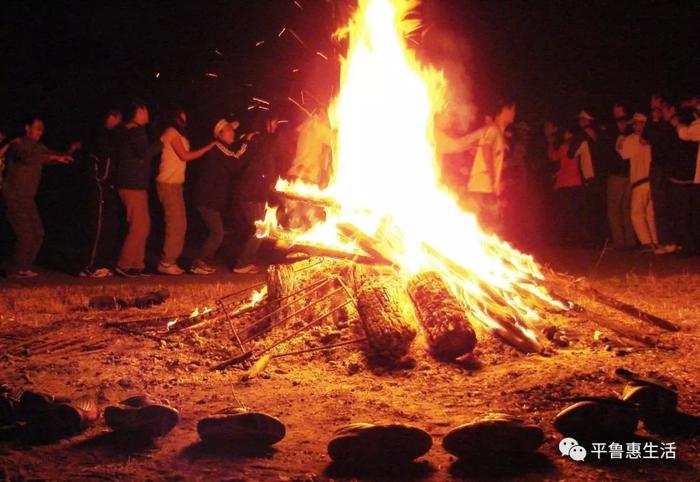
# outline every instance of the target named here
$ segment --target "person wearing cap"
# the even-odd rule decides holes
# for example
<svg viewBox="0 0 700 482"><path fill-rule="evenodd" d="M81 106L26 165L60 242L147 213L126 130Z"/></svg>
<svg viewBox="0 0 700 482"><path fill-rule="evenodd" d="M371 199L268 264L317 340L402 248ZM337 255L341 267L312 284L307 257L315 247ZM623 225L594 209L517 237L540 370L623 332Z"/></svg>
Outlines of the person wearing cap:
<svg viewBox="0 0 700 482"><path fill-rule="evenodd" d="M160 273L170 275L182 275L185 271L176 263L184 247L187 225L186 210L183 189L187 163L200 158L212 149L216 145L213 141L198 150L190 151L189 141L185 135L187 120L186 111L178 108L174 112L170 120L170 124L162 134L163 149L156 184L158 197L164 209L165 233L162 256L157 269Z"/></svg>
<svg viewBox="0 0 700 482"><path fill-rule="evenodd" d="M607 175L607 216L609 229L612 241L612 249L629 250L634 248L636 244L636 239L631 220L631 209L630 162L621 157L622 146L629 133L629 124L627 112L622 104L616 104L613 108L613 116L615 120L615 127L608 129L602 130L599 141L600 145L601 163L604 164Z"/></svg>
<svg viewBox="0 0 700 482"><path fill-rule="evenodd" d="M222 212L228 206L233 188L244 166L244 162L241 158L246 149L247 144L243 143L238 149L234 149L235 131L240 124L236 121L230 122L225 119L221 119L216 123L213 131L214 137L214 147L204 155L202 170L195 186L194 195L194 201L198 212L208 231L207 239L200 247L198 254L191 267L190 271L194 274L205 275L213 273L217 270L213 267L215 255L224 240L224 228Z"/></svg>
<svg viewBox="0 0 700 482"><path fill-rule="evenodd" d="M605 238L606 231L605 212L605 175L601 159L598 130L594 126L594 117L582 109L577 115L578 128L574 133L570 148L569 156L578 160L583 179L584 193L584 241L588 243L599 243Z"/></svg>
<svg viewBox="0 0 700 482"><path fill-rule="evenodd" d="M649 176L651 163L651 146L643 139L642 135L647 119L646 115L639 113L635 113L632 118L633 126L633 133L626 138L622 146L621 155L623 159L628 159L630 163L630 180L632 192L631 199L631 218L635 233L641 244L642 251L650 252L656 249L658 242L653 203L651 196L650 180Z"/></svg>

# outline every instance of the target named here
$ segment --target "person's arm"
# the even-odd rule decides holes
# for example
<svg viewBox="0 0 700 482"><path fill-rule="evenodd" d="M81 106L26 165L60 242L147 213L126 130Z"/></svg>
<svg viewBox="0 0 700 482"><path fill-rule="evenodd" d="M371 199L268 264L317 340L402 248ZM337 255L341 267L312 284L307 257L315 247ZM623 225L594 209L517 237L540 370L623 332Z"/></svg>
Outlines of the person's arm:
<svg viewBox="0 0 700 482"><path fill-rule="evenodd" d="M0 159L3 159L5 156L7 151L11 145L11 143L7 143L6 145L1 148L0 149Z"/></svg>
<svg viewBox="0 0 700 482"><path fill-rule="evenodd" d="M677 129L678 137L682 140L689 141L693 141L697 142L700 141L700 122L696 121L688 126L682 124L678 124Z"/></svg>
<svg viewBox="0 0 700 482"><path fill-rule="evenodd" d="M452 154L464 152L475 146L479 140L483 132L480 128L463 136L455 138L439 130L436 130L436 147L439 154Z"/></svg>
<svg viewBox="0 0 700 482"><path fill-rule="evenodd" d="M174 136L170 142L170 144L174 151L182 161L187 162L195 160L199 158L209 151L215 144L215 142L211 142L203 147L197 150L193 151L188 151L183 144L180 136Z"/></svg>

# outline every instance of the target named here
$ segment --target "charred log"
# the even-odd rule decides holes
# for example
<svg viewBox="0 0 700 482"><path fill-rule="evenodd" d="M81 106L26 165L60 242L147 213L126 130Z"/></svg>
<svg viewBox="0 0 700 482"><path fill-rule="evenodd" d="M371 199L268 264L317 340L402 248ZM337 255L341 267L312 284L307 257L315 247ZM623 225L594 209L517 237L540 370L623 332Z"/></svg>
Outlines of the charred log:
<svg viewBox="0 0 700 482"><path fill-rule="evenodd" d="M383 357L392 358L400 358L408 353L412 342L416 336L415 319L410 301L400 285L383 280L378 280L373 283L367 283L358 291L358 310L360 314L362 325L372 350Z"/></svg>
<svg viewBox="0 0 700 482"><path fill-rule="evenodd" d="M476 342L476 334L462 306L452 293L443 279L436 272L427 272L415 276L409 280L408 291L416 310L417 317L425 331L428 345L434 356L440 359L450 361L470 352L474 349Z"/></svg>

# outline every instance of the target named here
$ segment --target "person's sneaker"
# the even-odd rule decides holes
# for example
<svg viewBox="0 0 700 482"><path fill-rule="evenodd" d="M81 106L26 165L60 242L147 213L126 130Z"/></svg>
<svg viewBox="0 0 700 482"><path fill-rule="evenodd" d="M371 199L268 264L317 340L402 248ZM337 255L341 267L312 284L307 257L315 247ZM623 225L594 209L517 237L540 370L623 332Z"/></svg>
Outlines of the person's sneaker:
<svg viewBox="0 0 700 482"><path fill-rule="evenodd" d="M136 277L141 276L142 270L133 269L129 269L118 267L115 268L115 273L121 276L126 277Z"/></svg>
<svg viewBox="0 0 700 482"><path fill-rule="evenodd" d="M212 274L216 272L216 268L213 267L203 262L198 262L193 264L190 270L191 274L203 275L207 275Z"/></svg>
<svg viewBox="0 0 700 482"><path fill-rule="evenodd" d="M168 405L156 403L144 396L137 396L124 400L117 405L109 406L104 410L104 419L109 428L116 433L136 435L148 438L155 438L166 434L172 430L179 420L178 411Z"/></svg>
<svg viewBox="0 0 700 482"><path fill-rule="evenodd" d="M79 273L79 277L92 278L104 278L113 276L113 272L107 268L99 268L95 270L85 269Z"/></svg>
<svg viewBox="0 0 700 482"><path fill-rule="evenodd" d="M261 268L253 264L250 264L239 267L233 269L233 272L239 274L257 274L261 272L262 270Z"/></svg>
<svg viewBox="0 0 700 482"><path fill-rule="evenodd" d="M162 274L173 275L181 275L186 272L175 263L170 264L161 262L157 267L157 271Z"/></svg>
<svg viewBox="0 0 700 482"><path fill-rule="evenodd" d="M640 246L639 251L643 253L651 253L655 251L656 250L656 246L655 245L650 243L651 244L644 244Z"/></svg>
<svg viewBox="0 0 700 482"><path fill-rule="evenodd" d="M19 270L21 271L17 271L13 272L9 275L11 278L22 279L26 279L36 277L38 276L38 273L31 270Z"/></svg>
<svg viewBox="0 0 700 482"><path fill-rule="evenodd" d="M75 435L83 431L98 419L99 413L97 406L93 400L85 397L73 401L63 398L57 398L41 392L26 391L20 396L18 416L21 420L26 422L26 429L24 434L30 442L48 442Z"/></svg>
<svg viewBox="0 0 700 482"><path fill-rule="evenodd" d="M668 245L661 245L657 247L654 251L654 254L659 255L669 254L674 253L678 251L678 246L675 244L670 244Z"/></svg>

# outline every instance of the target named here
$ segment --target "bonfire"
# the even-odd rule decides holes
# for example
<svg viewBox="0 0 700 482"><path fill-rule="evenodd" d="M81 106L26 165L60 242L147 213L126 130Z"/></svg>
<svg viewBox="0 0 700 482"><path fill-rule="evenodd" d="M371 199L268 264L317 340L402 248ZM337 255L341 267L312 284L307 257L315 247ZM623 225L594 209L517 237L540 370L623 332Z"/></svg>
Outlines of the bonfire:
<svg viewBox="0 0 700 482"><path fill-rule="evenodd" d="M361 0L359 7L347 26L337 32L336 37L347 41L347 53L341 60L342 67L338 95L328 108L328 117L335 136L332 146L333 161L330 182L325 187L298 180L278 179L276 191L298 203L297 209L324 210L321 221L301 229L286 229L278 222L277 207L268 207L265 219L257 223L259 237L275 239L291 250L341 257L369 258L392 266L403 289L416 305L419 291L432 287L459 306L468 325L477 325L495 333L525 351L541 352L542 344L531 325L537 322L543 309L562 311L570 306L550 294L542 285L543 274L532 258L517 251L494 235L483 231L473 214L462 210L454 196L440 182L434 131L434 117L444 108L447 85L442 72L420 63L406 40L420 25L411 15L418 2L394 0ZM420 329L433 324L429 319L438 315L415 306ZM454 325L453 336L458 337L469 331Z"/></svg>

